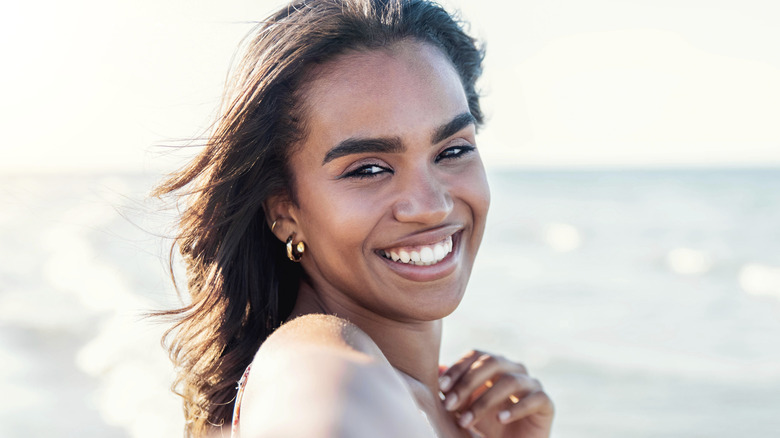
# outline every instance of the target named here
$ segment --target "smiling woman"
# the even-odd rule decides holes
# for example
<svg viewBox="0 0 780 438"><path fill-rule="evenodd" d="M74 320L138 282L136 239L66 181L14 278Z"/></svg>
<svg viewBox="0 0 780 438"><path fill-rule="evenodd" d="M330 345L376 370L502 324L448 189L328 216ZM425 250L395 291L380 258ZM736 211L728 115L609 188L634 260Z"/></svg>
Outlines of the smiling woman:
<svg viewBox="0 0 780 438"><path fill-rule="evenodd" d="M482 119L475 83L480 74L482 53L447 12L431 2L411 0L317 0L290 5L261 24L247 48L214 131L202 153L188 167L160 187L158 194L179 194L185 203L177 243L186 264L191 304L170 313L179 319L169 336L172 356L180 369L177 387L184 400L189 436L220 435L222 426L232 423L234 436L304 436L308 437L433 436L545 437L549 434L553 406L538 381L530 377L523 366L496 355L472 351L451 367L440 367L441 320L459 306L483 235L490 196L475 136Z"/></svg>

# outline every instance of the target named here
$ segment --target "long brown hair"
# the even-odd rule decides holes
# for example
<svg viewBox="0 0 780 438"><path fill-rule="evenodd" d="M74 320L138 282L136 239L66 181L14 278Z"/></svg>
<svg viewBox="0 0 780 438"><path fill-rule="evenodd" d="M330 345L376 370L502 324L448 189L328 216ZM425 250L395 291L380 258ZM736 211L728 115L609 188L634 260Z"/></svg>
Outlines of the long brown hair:
<svg viewBox="0 0 780 438"><path fill-rule="evenodd" d="M287 162L293 146L305 138L306 128L300 101L300 90L312 68L348 50L368 50L387 46L402 40L414 40L438 46L454 65L462 81L472 115L479 124L483 119L475 84L480 75L483 52L457 21L437 4L424 0L307 0L287 6L258 25L251 35L226 90L221 113L200 154L182 170L172 175L156 189L155 196L175 195L183 207L174 244L186 265L189 305L162 314L176 318L165 339L178 373L173 389L183 397L187 436L204 436L212 425L230 424L236 383L264 340L291 314L302 272L299 266L287 260L282 246L268 228L263 203L271 196L285 194L295 201L295 192Z"/></svg>

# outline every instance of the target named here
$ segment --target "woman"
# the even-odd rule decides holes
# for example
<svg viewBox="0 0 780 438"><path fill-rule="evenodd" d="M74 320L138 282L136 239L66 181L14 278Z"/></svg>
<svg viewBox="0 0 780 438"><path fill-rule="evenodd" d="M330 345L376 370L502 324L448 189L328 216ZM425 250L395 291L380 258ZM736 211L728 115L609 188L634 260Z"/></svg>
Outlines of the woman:
<svg viewBox="0 0 780 438"><path fill-rule="evenodd" d="M189 166L162 185L157 194L179 193L186 199L177 244L186 264L191 304L173 313L180 318L172 331L171 354L179 369L178 389L184 400L189 435L228 435L220 427L235 422L234 433L244 436L445 437L481 435L492 437L548 437L553 406L537 380L530 378L521 364L475 350L441 373L438 360L442 318L452 312L461 301L482 236L489 203L489 192L474 133L483 119L474 85L481 72L482 52L441 7L421 0L313 0L287 6L259 26L236 73L221 116L204 150Z"/></svg>

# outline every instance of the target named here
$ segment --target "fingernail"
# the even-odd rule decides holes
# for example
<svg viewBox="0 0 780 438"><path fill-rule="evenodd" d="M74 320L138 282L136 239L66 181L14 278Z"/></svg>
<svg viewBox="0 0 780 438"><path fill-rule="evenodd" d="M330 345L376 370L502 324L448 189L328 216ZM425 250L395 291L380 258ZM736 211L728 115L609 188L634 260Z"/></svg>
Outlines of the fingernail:
<svg viewBox="0 0 780 438"><path fill-rule="evenodd" d="M462 414L458 421L459 425L464 428L468 426L471 422L473 420L474 416L470 411L466 411L466 412Z"/></svg>
<svg viewBox="0 0 780 438"><path fill-rule="evenodd" d="M448 394L445 399L445 410L450 411L454 410L456 403L457 405L458 398L457 394L454 393Z"/></svg>
<svg viewBox="0 0 780 438"><path fill-rule="evenodd" d="M507 423L511 415L510 412L505 410L506 411L502 411L498 414L498 418L501 423Z"/></svg>
<svg viewBox="0 0 780 438"><path fill-rule="evenodd" d="M450 387L452 380L450 376L443 376L439 379L440 387L442 391L447 391Z"/></svg>

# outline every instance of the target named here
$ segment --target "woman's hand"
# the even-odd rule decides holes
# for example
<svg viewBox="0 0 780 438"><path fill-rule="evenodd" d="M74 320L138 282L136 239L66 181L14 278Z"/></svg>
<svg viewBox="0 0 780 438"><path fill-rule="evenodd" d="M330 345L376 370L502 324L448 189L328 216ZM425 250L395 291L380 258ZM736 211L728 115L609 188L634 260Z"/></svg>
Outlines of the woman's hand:
<svg viewBox="0 0 780 438"><path fill-rule="evenodd" d="M529 376L525 367L521 364L510 361L502 357L472 350L440 376L440 387L445 396L444 405L447 410L453 412L459 425L489 438L545 438L549 437L554 411L552 401L543 390L539 381Z"/></svg>

